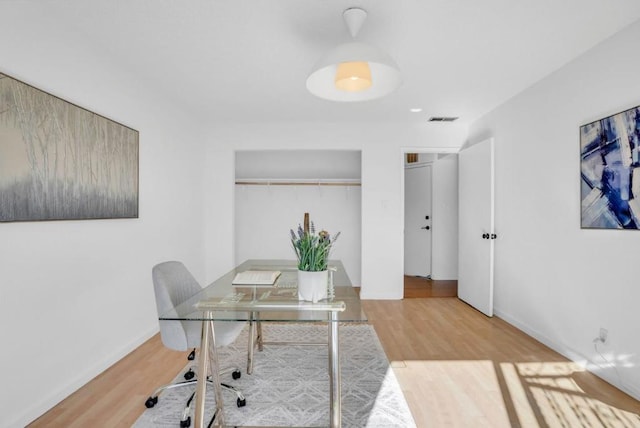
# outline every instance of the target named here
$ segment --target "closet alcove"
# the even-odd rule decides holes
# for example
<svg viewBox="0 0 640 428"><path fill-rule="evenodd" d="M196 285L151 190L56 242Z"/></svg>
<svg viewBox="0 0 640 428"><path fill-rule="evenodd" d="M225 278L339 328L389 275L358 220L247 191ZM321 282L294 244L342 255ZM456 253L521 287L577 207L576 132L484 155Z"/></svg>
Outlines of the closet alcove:
<svg viewBox="0 0 640 428"><path fill-rule="evenodd" d="M290 243L290 229L296 230L306 212L310 213L311 219L317 228L326 230L333 236L338 232L342 232L333 249L331 259L341 259L353 285L361 285L361 152L350 150L264 150L260 151L236 151L235 158L234 254L236 265L248 259L262 258L273 259L294 259L295 255Z"/></svg>

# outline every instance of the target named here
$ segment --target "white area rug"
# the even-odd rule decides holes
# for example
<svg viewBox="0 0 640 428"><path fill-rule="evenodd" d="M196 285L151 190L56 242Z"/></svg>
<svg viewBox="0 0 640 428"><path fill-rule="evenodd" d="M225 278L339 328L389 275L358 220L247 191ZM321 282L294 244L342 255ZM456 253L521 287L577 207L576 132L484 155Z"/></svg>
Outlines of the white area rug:
<svg viewBox="0 0 640 428"><path fill-rule="evenodd" d="M233 381L230 374L224 376L223 381L235 386L244 392L247 402L245 407L237 408L235 395L224 391L225 422L229 425L261 426L329 426L329 398L328 351L326 346L265 345L264 351L254 353L254 374L246 375L247 333L246 327L235 343L219 351L220 363L222 367L237 365L242 371L242 378ZM395 376L372 326L361 324L356 325L342 324L340 328L340 345L342 377L342 427L347 428L380 427L389 428L394 427L408 428L416 426ZM167 390L161 394L155 407L144 412L134 425L135 428L165 427L177 427L185 403L193 389L189 387ZM295 324L277 324L263 323L263 333L266 341L327 341L327 325ZM207 396L207 418L210 418L214 404L213 389L209 388ZM182 371L176 378L182 379Z"/></svg>

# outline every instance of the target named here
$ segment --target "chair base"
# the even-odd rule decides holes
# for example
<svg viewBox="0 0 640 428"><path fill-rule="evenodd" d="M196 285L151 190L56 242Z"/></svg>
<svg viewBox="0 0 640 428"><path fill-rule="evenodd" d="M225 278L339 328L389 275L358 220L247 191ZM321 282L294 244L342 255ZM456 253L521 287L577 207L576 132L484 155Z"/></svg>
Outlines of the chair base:
<svg viewBox="0 0 640 428"><path fill-rule="evenodd" d="M157 404L159 395L162 391L170 389L197 384L197 379L191 379L170 384L164 385L156 389L153 393L145 402L145 406L148 408L152 408ZM183 411L180 423L180 427L189 427L191 423L190 412L192 402L196 392L194 391L189 398ZM246 405L246 399L241 391L230 385L225 383L220 383L222 389L234 393L236 396L236 403L237 407L242 407ZM241 377L241 371L237 368L231 368L220 371L222 375L231 371L233 379L237 379ZM214 383L209 376L207 379L207 385L214 385ZM214 414L213 418L215 419L216 415Z"/></svg>

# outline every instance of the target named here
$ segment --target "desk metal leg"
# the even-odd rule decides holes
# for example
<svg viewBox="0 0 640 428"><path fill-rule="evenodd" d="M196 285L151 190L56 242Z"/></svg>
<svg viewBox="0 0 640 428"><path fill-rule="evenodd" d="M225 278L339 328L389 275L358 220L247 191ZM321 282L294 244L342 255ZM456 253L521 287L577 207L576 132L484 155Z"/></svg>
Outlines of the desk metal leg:
<svg viewBox="0 0 640 428"><path fill-rule="evenodd" d="M248 343L247 366L246 374L251 375L253 372L253 362L255 346L256 330L256 322L257 324L256 312L250 312L249 327ZM255 301L257 298L257 287L253 287L252 298ZM259 329L257 334L261 334L261 329ZM260 328L258 323L258 328Z"/></svg>
<svg viewBox="0 0 640 428"><path fill-rule="evenodd" d="M339 325L337 312L332 311L329 326L329 352L330 386L330 428L341 428L341 375L339 349Z"/></svg>
<svg viewBox="0 0 640 428"><path fill-rule="evenodd" d="M209 359L211 363L210 366L210 376L214 387L216 404L215 417L216 418L214 426L224 426L224 417L222 387L220 377L220 367L215 340L214 321L208 321L210 326L211 341L208 349L210 355Z"/></svg>
<svg viewBox="0 0 640 428"><path fill-rule="evenodd" d="M210 323L203 319L202 325L201 339L198 366L198 374L196 392L196 404L194 417L195 421L195 428L202 428L206 426L204 422L204 417L207 377L209 366L209 351ZM208 312L205 317L211 314Z"/></svg>
<svg viewBox="0 0 640 428"><path fill-rule="evenodd" d="M258 349L261 353L263 350L263 341L262 328L262 324L259 318L261 313L257 313L256 319L257 335L257 343Z"/></svg>
<svg viewBox="0 0 640 428"><path fill-rule="evenodd" d="M258 312L250 312L249 331L248 344L247 367L247 374L253 374L253 364L255 348L257 343L258 350L262 352L263 348L262 326L259 318L261 314Z"/></svg>
<svg viewBox="0 0 640 428"><path fill-rule="evenodd" d="M207 426L204 419L207 381L209 375L214 385L216 404L216 409L214 414L216 426L224 426L224 420L222 391L220 382L218 356L215 346L215 337L213 321L205 320L212 317L212 313L206 313L203 321L201 338L196 395L196 405L194 417L195 421L195 428L203 428Z"/></svg>
<svg viewBox="0 0 640 428"><path fill-rule="evenodd" d="M256 327L255 312L251 312L250 315L249 327L248 340L247 368L247 374L252 374L253 370L253 363L255 343Z"/></svg>

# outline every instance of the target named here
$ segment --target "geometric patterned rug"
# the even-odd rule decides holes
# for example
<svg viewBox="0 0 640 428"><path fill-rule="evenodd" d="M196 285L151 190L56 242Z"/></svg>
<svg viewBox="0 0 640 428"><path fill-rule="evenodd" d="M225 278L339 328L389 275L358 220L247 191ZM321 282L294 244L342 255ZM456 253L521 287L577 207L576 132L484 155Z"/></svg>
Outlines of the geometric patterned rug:
<svg viewBox="0 0 640 428"><path fill-rule="evenodd" d="M223 391L225 420L227 425L264 426L289 426L304 427L329 425L329 399L328 350L326 346L274 345L265 345L263 352L254 352L254 371L252 375L246 375L247 338L248 331L246 327L236 341L229 346L218 351L221 367L236 366L243 372L240 379L232 380L229 373L222 380L242 390L248 404L241 408L237 408L235 395ZM416 426L399 385L373 327L367 324L347 324L340 324L341 385L342 393L342 427L347 428L407 428ZM179 422L185 402L193 390L191 386L163 391L153 408L146 410L133 426L137 428L177 427ZM264 341L327 341L327 324L297 324L263 323ZM213 389L208 389L206 420L210 419L215 403ZM175 377L182 380L183 370Z"/></svg>

